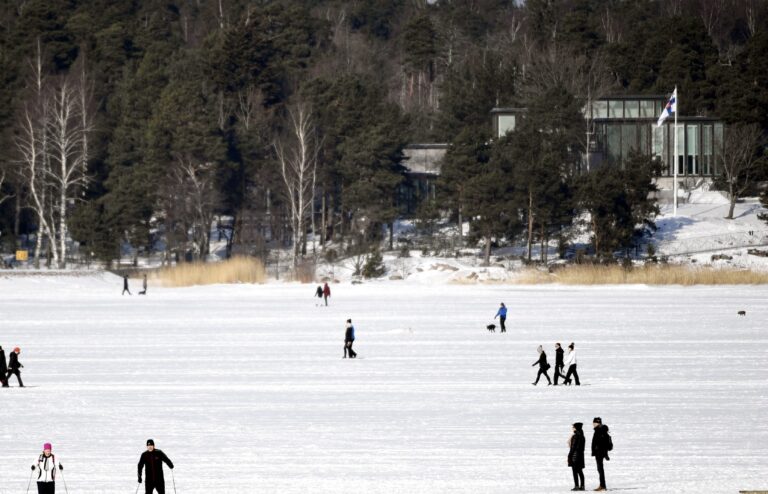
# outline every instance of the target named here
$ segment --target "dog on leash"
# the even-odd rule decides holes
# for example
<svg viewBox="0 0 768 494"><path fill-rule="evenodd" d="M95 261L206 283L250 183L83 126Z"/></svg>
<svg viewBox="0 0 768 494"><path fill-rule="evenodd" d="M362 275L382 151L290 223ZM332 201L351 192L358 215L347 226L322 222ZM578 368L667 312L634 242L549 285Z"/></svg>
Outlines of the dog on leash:
<svg viewBox="0 0 768 494"><path fill-rule="evenodd" d="M487 330L490 332L495 332L496 325L494 324L490 324L488 325L487 326Z"/></svg>
<svg viewBox="0 0 768 494"><path fill-rule="evenodd" d="M736 313L740 316L746 316L746 312L745 310L741 310Z"/></svg>

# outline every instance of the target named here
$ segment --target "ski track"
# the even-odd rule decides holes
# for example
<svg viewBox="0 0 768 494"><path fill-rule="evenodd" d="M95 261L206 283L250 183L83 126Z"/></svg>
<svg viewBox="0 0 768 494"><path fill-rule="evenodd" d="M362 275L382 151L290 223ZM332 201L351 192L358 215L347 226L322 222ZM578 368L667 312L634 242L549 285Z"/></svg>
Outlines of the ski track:
<svg viewBox="0 0 768 494"><path fill-rule="evenodd" d="M135 493L136 465L148 437L178 465L174 471L178 493L453 493L568 492L573 483L566 459L570 423L584 421L587 439L586 489L597 487L597 473L589 452L592 416L601 416L610 428L616 446L606 470L609 488L636 493L732 493L742 489L768 489L768 328L768 287L586 287L420 286L392 283L334 286L330 307L316 307L313 285L224 286L150 290L147 297L120 297L120 279L103 278L72 283L0 279L0 341L7 353L15 346L22 347L23 378L30 389L1 389L0 494L25 492L31 466L45 441L52 441L71 493ZM552 364L554 343L576 341L582 387L533 387L537 345L542 343ZM353 318L361 360L342 360L344 320ZM510 308L507 334L486 332L500 300ZM171 473L166 471L166 492L173 492Z"/></svg>

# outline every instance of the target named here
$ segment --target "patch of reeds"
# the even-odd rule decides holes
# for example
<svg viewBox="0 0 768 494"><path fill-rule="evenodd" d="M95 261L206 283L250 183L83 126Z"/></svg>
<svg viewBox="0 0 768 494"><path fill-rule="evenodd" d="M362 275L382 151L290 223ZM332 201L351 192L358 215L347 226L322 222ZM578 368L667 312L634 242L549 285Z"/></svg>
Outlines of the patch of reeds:
<svg viewBox="0 0 768 494"><path fill-rule="evenodd" d="M200 262L194 263L185 263L161 269L151 276L162 285L169 287L185 287L199 285L244 283L262 283L266 281L267 274L262 262L256 258L246 257L235 257L225 261L204 263Z"/></svg>
<svg viewBox="0 0 768 494"><path fill-rule="evenodd" d="M768 273L745 270L702 266L666 265L649 265L627 269L618 265L571 265L556 270L551 273L531 269L523 272L512 282L518 284L533 284L556 283L568 285L600 285L623 284L671 285L691 286L696 285L755 285L768 283Z"/></svg>

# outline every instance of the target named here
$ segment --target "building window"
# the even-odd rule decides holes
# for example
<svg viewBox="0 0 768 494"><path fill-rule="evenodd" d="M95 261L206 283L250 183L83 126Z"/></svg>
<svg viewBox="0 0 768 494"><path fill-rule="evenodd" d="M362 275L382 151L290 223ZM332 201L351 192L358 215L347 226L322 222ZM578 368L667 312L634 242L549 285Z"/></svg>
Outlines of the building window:
<svg viewBox="0 0 768 494"><path fill-rule="evenodd" d="M636 124L624 124L621 126L622 136L622 148L621 155L622 161L626 161L632 152L638 150L638 129Z"/></svg>
<svg viewBox="0 0 768 494"><path fill-rule="evenodd" d="M723 141L724 137L723 132L723 124L717 122L714 126L714 134L713 151L714 159L712 172L715 176L720 173L720 168L718 165L718 156L723 148Z"/></svg>
<svg viewBox="0 0 768 494"><path fill-rule="evenodd" d="M498 115L498 137L504 137L508 132L512 132L515 130L516 120L515 115Z"/></svg>
<svg viewBox="0 0 768 494"><path fill-rule="evenodd" d="M623 101L610 100L609 103L609 118L623 118Z"/></svg>
<svg viewBox="0 0 768 494"><path fill-rule="evenodd" d="M624 118L639 118L639 102L634 100L629 101L624 101Z"/></svg>
<svg viewBox="0 0 768 494"><path fill-rule="evenodd" d="M712 175L713 161L713 141L712 137L713 129L713 125L704 125L702 128L702 173L705 175Z"/></svg>
<svg viewBox="0 0 768 494"><path fill-rule="evenodd" d="M653 118L659 116L655 114L655 105L653 100L641 100L640 103L640 117L645 118Z"/></svg>
<svg viewBox="0 0 768 494"><path fill-rule="evenodd" d="M677 145L673 152L677 158L673 161L677 164L677 175L684 175L685 171L684 155L685 143L685 125L678 125L677 130ZM674 126L671 127L674 129Z"/></svg>
<svg viewBox="0 0 768 494"><path fill-rule="evenodd" d="M686 175L700 175L699 166L699 138L698 133L699 129L699 125L696 124L692 125L686 125Z"/></svg>
<svg viewBox="0 0 768 494"><path fill-rule="evenodd" d="M606 143L606 155L611 162L618 163L621 161L621 125L608 125L606 129L607 136Z"/></svg>
<svg viewBox="0 0 768 494"><path fill-rule="evenodd" d="M608 101L594 101L592 107L592 119L603 118L608 118Z"/></svg>

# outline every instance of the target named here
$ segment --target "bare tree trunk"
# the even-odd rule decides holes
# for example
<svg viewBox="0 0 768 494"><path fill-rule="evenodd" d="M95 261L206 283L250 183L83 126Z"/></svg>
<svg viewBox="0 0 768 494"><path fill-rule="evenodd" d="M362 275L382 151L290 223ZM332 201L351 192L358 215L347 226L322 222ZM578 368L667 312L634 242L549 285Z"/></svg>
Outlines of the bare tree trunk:
<svg viewBox="0 0 768 494"><path fill-rule="evenodd" d="M533 230L534 223L533 206L533 192L529 190L528 213L528 223L527 254L527 258L530 263L532 256Z"/></svg>
<svg viewBox="0 0 768 494"><path fill-rule="evenodd" d="M490 264L491 244L492 238L490 234L486 234L485 236L484 257L484 262L485 266Z"/></svg>

